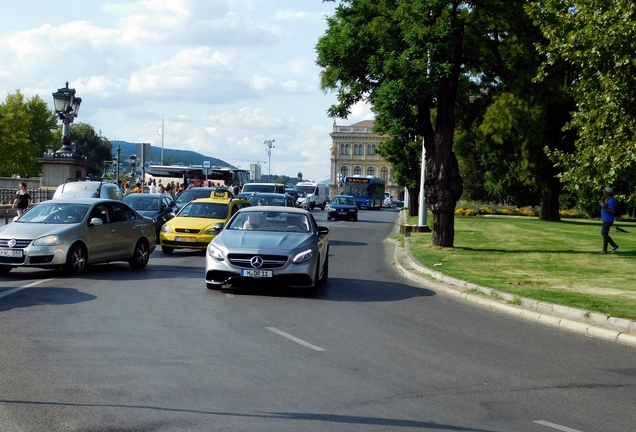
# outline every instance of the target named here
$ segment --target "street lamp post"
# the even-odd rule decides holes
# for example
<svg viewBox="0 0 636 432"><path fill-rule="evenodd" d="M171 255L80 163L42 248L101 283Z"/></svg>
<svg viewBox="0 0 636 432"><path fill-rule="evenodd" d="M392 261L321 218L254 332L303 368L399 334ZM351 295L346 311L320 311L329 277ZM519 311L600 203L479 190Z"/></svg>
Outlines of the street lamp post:
<svg viewBox="0 0 636 432"><path fill-rule="evenodd" d="M65 88L59 88L58 91L52 94L54 99L55 111L59 118L63 122L62 139L62 147L55 153L72 156L74 152L71 146L70 135L70 123L72 123L75 117L77 117L82 99L75 96L76 90L68 87L69 83L67 82Z"/></svg>
<svg viewBox="0 0 636 432"><path fill-rule="evenodd" d="M119 187L120 173L120 158L121 148L119 144L118 145L116 151L117 151L116 164L116 183Z"/></svg>
<svg viewBox="0 0 636 432"><path fill-rule="evenodd" d="M135 154L133 154L129 156L129 162L131 166L131 177L134 183L136 183L135 174L136 176L136 166L137 158Z"/></svg>
<svg viewBox="0 0 636 432"><path fill-rule="evenodd" d="M264 143L268 148L267 147L268 161L268 181L271 182L271 149L276 147L272 144L275 142L275 138L270 140L265 140Z"/></svg>

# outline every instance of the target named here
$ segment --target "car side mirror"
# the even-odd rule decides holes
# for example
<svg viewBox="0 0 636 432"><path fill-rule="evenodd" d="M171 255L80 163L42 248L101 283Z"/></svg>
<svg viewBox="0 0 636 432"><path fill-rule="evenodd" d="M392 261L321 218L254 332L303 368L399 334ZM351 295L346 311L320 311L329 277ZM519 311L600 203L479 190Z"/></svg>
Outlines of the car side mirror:
<svg viewBox="0 0 636 432"><path fill-rule="evenodd" d="M318 228L318 234L319 236L323 236L328 235L329 231L329 229L328 227L320 226Z"/></svg>
<svg viewBox="0 0 636 432"><path fill-rule="evenodd" d="M218 232L222 231L223 227L224 227L224 223L220 222L218 222L214 224L213 229Z"/></svg>
<svg viewBox="0 0 636 432"><path fill-rule="evenodd" d="M89 222L89 225L94 226L100 226L104 224L103 220L100 218L98 218L94 217L96 218L91 218Z"/></svg>

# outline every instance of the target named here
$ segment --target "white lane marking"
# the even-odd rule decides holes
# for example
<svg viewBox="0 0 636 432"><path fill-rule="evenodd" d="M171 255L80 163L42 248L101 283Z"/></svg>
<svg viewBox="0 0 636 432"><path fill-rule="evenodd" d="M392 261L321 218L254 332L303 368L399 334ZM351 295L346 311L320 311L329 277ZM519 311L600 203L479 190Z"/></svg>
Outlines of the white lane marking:
<svg viewBox="0 0 636 432"><path fill-rule="evenodd" d="M548 427L565 432L583 432L581 431L564 426L563 426L553 423L541 420L537 420L539 421L534 421L534 423Z"/></svg>
<svg viewBox="0 0 636 432"><path fill-rule="evenodd" d="M36 281L22 287L17 288L8 290L6 291L0 292L0 298L2 298L27 288L39 285L39 284L53 280L54 279L44 279L46 280L42 280Z"/></svg>
<svg viewBox="0 0 636 432"><path fill-rule="evenodd" d="M273 327L267 327L267 329L282 336L291 340L299 344L314 350L317 351L326 351L326 350L317 346L311 344L284 332Z"/></svg>
<svg viewBox="0 0 636 432"><path fill-rule="evenodd" d="M226 293L226 298L234 298L234 295L230 293Z"/></svg>

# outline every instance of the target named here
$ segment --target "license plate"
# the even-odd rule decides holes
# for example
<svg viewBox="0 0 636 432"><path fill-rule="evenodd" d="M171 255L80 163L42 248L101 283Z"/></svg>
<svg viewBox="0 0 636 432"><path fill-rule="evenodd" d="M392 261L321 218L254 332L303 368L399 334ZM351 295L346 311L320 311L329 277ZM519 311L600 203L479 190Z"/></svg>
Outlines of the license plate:
<svg viewBox="0 0 636 432"><path fill-rule="evenodd" d="M0 256L9 257L21 258L23 255L23 251L20 249L17 250L13 249L0 249Z"/></svg>
<svg viewBox="0 0 636 432"><path fill-rule="evenodd" d="M180 242L195 242L197 241L196 237L177 237L176 236L175 241Z"/></svg>
<svg viewBox="0 0 636 432"><path fill-rule="evenodd" d="M344 212L338 212L339 215L345 215L348 213Z"/></svg>
<svg viewBox="0 0 636 432"><path fill-rule="evenodd" d="M260 270L242 269L241 272L241 276L245 277L260 278L270 278L274 275L273 274L272 270Z"/></svg>

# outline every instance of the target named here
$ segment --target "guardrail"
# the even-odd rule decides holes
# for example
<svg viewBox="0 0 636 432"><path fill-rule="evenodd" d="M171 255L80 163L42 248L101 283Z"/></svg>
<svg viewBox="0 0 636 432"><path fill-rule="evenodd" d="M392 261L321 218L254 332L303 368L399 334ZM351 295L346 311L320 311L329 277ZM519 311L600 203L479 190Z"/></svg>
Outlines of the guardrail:
<svg viewBox="0 0 636 432"><path fill-rule="evenodd" d="M15 199L18 189L0 188L0 220L4 220L5 225L17 215L17 210L12 208L11 208ZM32 205L51 199L54 192L46 189L32 189L28 191L32 198Z"/></svg>
<svg viewBox="0 0 636 432"><path fill-rule="evenodd" d="M54 192L46 189L32 189L27 191L31 196L32 200L32 204L35 204L51 199L53 193ZM0 188L0 206L5 205L11 206L15 199L18 189Z"/></svg>

